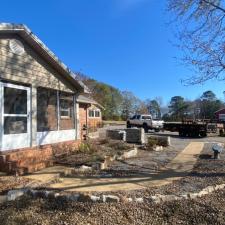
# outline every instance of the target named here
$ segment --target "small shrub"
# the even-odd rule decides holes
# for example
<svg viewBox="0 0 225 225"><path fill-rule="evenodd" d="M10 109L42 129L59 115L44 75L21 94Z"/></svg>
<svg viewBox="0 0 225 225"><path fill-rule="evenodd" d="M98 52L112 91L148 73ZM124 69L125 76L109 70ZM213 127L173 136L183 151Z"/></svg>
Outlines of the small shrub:
<svg viewBox="0 0 225 225"><path fill-rule="evenodd" d="M148 140L148 145L152 146L156 145L160 146L167 147L168 145L167 139L163 139L158 137L149 137Z"/></svg>
<svg viewBox="0 0 225 225"><path fill-rule="evenodd" d="M127 150L131 148L130 145L127 144L121 141L115 141L113 142L109 142L108 147L118 150Z"/></svg>
<svg viewBox="0 0 225 225"><path fill-rule="evenodd" d="M97 146L94 144L90 142L83 142L85 143L81 143L79 147L78 152L83 153L91 154L97 152L98 150Z"/></svg>
<svg viewBox="0 0 225 225"><path fill-rule="evenodd" d="M158 140L154 138L151 137L149 138L148 139L147 147L151 148L157 145L158 144Z"/></svg>

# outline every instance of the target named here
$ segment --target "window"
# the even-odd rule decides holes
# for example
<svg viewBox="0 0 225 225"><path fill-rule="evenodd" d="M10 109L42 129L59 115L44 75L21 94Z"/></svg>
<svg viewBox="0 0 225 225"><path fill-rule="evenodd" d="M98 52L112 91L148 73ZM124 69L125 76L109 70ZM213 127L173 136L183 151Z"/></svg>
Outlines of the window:
<svg viewBox="0 0 225 225"><path fill-rule="evenodd" d="M136 115L134 115L134 116L129 119L133 120L136 119Z"/></svg>
<svg viewBox="0 0 225 225"><path fill-rule="evenodd" d="M137 115L137 119L140 120L141 116L142 115Z"/></svg>
<svg viewBox="0 0 225 225"><path fill-rule="evenodd" d="M62 92L60 92L59 95L59 118L60 116L59 125L59 129L61 130L65 130L74 129L74 108L73 99L73 95L68 93Z"/></svg>
<svg viewBox="0 0 225 225"><path fill-rule="evenodd" d="M37 131L40 132L49 131L66 130L73 129L75 128L74 117L74 113L73 94L61 92L55 90L39 87L37 89ZM20 121L16 123L23 123Z"/></svg>
<svg viewBox="0 0 225 225"><path fill-rule="evenodd" d="M99 110L95 110L95 117L100 117L100 111Z"/></svg>
<svg viewBox="0 0 225 225"><path fill-rule="evenodd" d="M94 110L89 110L89 117L94 117L95 115L95 114Z"/></svg>
<svg viewBox="0 0 225 225"><path fill-rule="evenodd" d="M68 100L64 99L60 99L60 117L66 117L70 118L71 116L71 102Z"/></svg>
<svg viewBox="0 0 225 225"><path fill-rule="evenodd" d="M145 120L151 120L151 116L142 116L142 119Z"/></svg>
<svg viewBox="0 0 225 225"><path fill-rule="evenodd" d="M38 132L49 131L53 131L58 130L57 121L58 119L57 114L57 91L49 89L39 87L38 89L37 87L37 130Z"/></svg>
<svg viewBox="0 0 225 225"><path fill-rule="evenodd" d="M100 110L98 110L90 109L88 115L89 113L89 117L94 118L100 117Z"/></svg>

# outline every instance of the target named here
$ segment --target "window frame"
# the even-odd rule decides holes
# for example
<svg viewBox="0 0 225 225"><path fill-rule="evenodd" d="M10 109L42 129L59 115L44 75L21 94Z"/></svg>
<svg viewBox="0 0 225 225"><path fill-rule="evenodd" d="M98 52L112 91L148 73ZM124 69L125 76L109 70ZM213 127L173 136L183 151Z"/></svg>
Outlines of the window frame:
<svg viewBox="0 0 225 225"><path fill-rule="evenodd" d="M62 108L61 105L62 107L61 103L64 101L65 101L69 104L69 102L71 100L64 99L59 96L59 117L63 119L70 119L72 115L71 114L71 110L69 105L68 106L68 108ZM61 111L62 112L68 112L68 115L62 115Z"/></svg>
<svg viewBox="0 0 225 225"><path fill-rule="evenodd" d="M101 116L101 111L98 109L88 109L88 117L91 118L100 118ZM99 115L97 117L96 115L96 111ZM92 115L89 114L92 113Z"/></svg>

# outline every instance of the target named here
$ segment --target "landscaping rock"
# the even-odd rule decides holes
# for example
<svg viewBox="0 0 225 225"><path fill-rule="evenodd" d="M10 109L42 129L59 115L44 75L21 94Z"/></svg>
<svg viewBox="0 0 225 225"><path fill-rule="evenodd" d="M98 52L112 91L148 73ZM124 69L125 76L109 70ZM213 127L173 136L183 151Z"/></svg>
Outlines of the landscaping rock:
<svg viewBox="0 0 225 225"><path fill-rule="evenodd" d="M142 198L135 198L135 202L138 203L143 203L144 201L144 199Z"/></svg>
<svg viewBox="0 0 225 225"><path fill-rule="evenodd" d="M124 153L122 157L125 159L127 159L137 156L138 152L137 148L134 148L134 149Z"/></svg>
<svg viewBox="0 0 225 225"><path fill-rule="evenodd" d="M153 149L153 151L163 151L163 146L154 146Z"/></svg>
<svg viewBox="0 0 225 225"><path fill-rule="evenodd" d="M120 198L118 196L110 195L104 195L102 196L103 202L120 202Z"/></svg>
<svg viewBox="0 0 225 225"><path fill-rule="evenodd" d="M92 195L90 197L91 201L96 202L100 202L101 201L101 197L96 196Z"/></svg>
<svg viewBox="0 0 225 225"><path fill-rule="evenodd" d="M26 193L22 190L12 190L8 192L7 196L7 200L9 201L13 201L20 197L24 195Z"/></svg>
<svg viewBox="0 0 225 225"><path fill-rule="evenodd" d="M83 172L92 171L92 167L83 165L79 168L79 171Z"/></svg>

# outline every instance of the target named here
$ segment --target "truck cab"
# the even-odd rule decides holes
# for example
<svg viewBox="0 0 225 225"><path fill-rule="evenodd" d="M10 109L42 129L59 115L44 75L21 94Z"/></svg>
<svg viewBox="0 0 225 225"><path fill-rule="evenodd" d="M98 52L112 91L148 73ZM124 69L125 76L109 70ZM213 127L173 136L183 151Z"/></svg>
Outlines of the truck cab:
<svg viewBox="0 0 225 225"><path fill-rule="evenodd" d="M136 127L140 127L144 128L145 132L147 133L150 129L155 131L156 132L157 132L163 129L163 127L164 121L156 119L153 119L151 115L149 114L137 114L131 117L131 118L127 120L127 128Z"/></svg>

